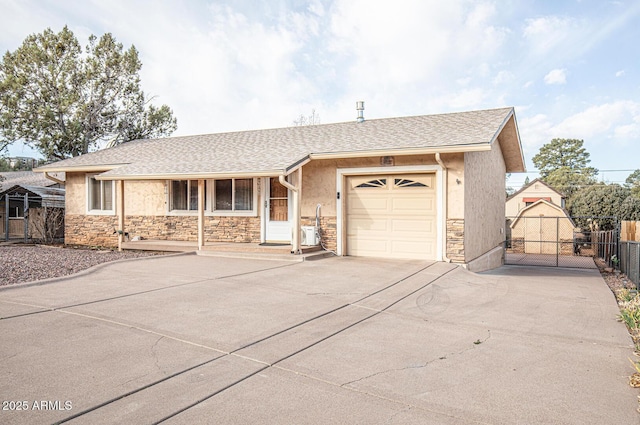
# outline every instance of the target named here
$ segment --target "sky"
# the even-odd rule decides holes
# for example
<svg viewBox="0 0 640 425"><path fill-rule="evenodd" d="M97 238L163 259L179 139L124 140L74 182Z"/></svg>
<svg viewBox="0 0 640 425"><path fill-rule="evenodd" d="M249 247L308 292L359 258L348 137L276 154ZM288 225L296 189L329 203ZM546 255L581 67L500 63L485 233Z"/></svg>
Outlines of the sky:
<svg viewBox="0 0 640 425"><path fill-rule="evenodd" d="M91 33L97 36L109 32L126 47L135 45L143 65L140 75L144 92L154 97L153 103L170 105L179 123L175 136L291 126L297 118L315 113L321 124L356 120L355 101L365 101L365 119L444 113L514 106L528 173L512 174L507 184L518 189L526 179L538 177L531 159L542 145L554 138L582 139L601 180L620 184L640 163L640 3L636 0L332 0L0 0L0 53L17 49L28 35L50 28L58 33L67 24L84 47ZM9 149L12 156L38 156L19 142Z"/></svg>

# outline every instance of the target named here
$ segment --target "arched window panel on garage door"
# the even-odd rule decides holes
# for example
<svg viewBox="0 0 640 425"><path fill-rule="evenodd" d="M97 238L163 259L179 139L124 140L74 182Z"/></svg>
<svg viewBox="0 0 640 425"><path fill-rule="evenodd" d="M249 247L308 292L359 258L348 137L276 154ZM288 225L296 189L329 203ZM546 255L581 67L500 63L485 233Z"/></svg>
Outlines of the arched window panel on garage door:
<svg viewBox="0 0 640 425"><path fill-rule="evenodd" d="M413 175L406 175L394 176L393 181L393 189L401 189L408 188L406 189L419 188L434 188L434 174L415 174Z"/></svg>
<svg viewBox="0 0 640 425"><path fill-rule="evenodd" d="M382 188L386 187L387 183L387 178L380 178L372 179L369 177L364 177L362 178L354 178L352 182L354 188L359 188L357 189L366 188Z"/></svg>
<svg viewBox="0 0 640 425"><path fill-rule="evenodd" d="M400 187L428 187L428 185L424 183L417 181L409 179L399 178L395 178L394 181L395 186Z"/></svg>

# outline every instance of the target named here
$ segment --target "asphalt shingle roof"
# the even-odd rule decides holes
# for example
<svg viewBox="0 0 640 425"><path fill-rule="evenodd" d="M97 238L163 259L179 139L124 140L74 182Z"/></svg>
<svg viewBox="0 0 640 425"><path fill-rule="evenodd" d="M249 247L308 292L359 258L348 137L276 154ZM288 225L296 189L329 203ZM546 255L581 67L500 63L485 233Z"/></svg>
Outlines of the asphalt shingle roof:
<svg viewBox="0 0 640 425"><path fill-rule="evenodd" d="M0 192L0 200L7 193L11 195L17 193L21 194L28 193L30 196L40 198L43 206L61 208L65 208L65 189L38 186L20 185L14 185L7 188Z"/></svg>
<svg viewBox="0 0 640 425"><path fill-rule="evenodd" d="M25 185L46 187L56 185L57 183L45 177L44 174L31 171L12 171L10 172L0 172L0 190L16 185ZM64 181L65 177L64 173L59 173L54 175L59 179Z"/></svg>
<svg viewBox="0 0 640 425"><path fill-rule="evenodd" d="M40 167L37 171L62 170L66 171L101 166L112 170L103 174L123 177L200 174L268 173L283 172L313 154L335 154L387 150L423 149L445 147L468 147L492 144L513 113L513 108L496 109L435 115L365 120L361 123L353 122L188 136L132 141L112 148L99 151Z"/></svg>

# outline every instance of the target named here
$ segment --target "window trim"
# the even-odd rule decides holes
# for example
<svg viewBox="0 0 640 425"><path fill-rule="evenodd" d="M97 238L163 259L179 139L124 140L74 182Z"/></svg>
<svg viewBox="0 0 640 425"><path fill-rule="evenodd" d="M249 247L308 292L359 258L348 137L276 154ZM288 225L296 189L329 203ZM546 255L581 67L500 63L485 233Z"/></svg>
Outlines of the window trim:
<svg viewBox="0 0 640 425"><path fill-rule="evenodd" d="M86 194L86 211L87 215L116 215L116 194L117 186L114 180L98 180L94 178L99 174L86 174L85 178ZM111 192L111 201L112 209L92 209L91 186L91 181L94 180L100 183L101 193L104 189L104 183L107 181L111 182L112 191Z"/></svg>
<svg viewBox="0 0 640 425"><path fill-rule="evenodd" d="M254 177L228 177L230 178L210 179L205 179L205 216L233 216L258 217L258 179ZM250 179L252 180L252 189L253 193L252 200L252 209L243 211L218 210L214 210L215 202L215 180L222 180ZM166 181L166 193L167 197L166 201L167 211L167 215L174 216L197 216L199 210L175 210L171 209L172 205L172 181L183 180L189 181L194 179L177 179ZM233 188L236 183L232 183Z"/></svg>
<svg viewBox="0 0 640 425"><path fill-rule="evenodd" d="M245 216L256 217L258 214L257 206L258 202L258 185L257 183L258 179L254 177L229 177L231 178L226 178L207 180L207 196L206 215L215 216ZM252 181L252 210L246 210L237 211L233 210L215 210L215 180L232 180L232 205L235 204L233 197L233 188L235 188L235 180L245 180L250 178Z"/></svg>
<svg viewBox="0 0 640 425"><path fill-rule="evenodd" d="M188 216L195 216L198 212L197 208L193 210L172 209L173 205L173 194L172 189L173 185L172 182L177 181L187 181L187 189L186 193L187 197L187 206L190 202L189 196L190 198L191 181L199 182L195 179L174 179L166 181L166 191L167 197L166 202L167 210L167 214L173 216L185 215ZM197 189L197 183L196 186Z"/></svg>

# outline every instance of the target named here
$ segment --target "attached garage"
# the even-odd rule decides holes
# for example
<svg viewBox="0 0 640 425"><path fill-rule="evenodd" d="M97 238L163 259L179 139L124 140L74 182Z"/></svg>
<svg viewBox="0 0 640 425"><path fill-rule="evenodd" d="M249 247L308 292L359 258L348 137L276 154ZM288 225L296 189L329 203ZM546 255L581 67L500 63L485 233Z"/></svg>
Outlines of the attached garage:
<svg viewBox="0 0 640 425"><path fill-rule="evenodd" d="M346 177L346 255L392 258L437 259L437 228L436 177L434 172L424 174L389 174L350 176Z"/></svg>

